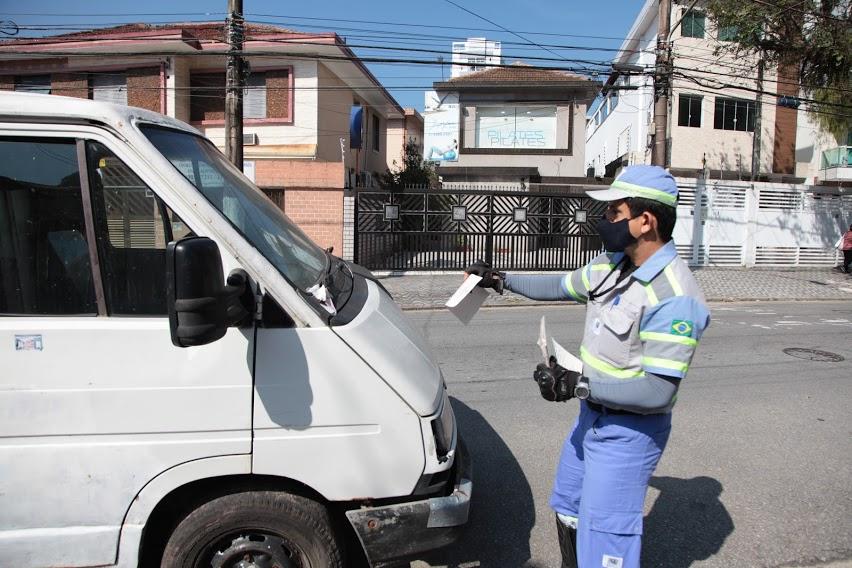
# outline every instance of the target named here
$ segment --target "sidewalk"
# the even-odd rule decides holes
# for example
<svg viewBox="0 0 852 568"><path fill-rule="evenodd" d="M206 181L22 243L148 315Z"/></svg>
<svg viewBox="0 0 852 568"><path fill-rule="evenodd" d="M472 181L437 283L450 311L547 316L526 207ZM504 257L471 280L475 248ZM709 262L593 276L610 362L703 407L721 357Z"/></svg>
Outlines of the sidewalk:
<svg viewBox="0 0 852 568"><path fill-rule="evenodd" d="M708 301L725 302L729 301L812 300L852 300L852 276L831 268L815 267L795 269L761 268L713 268L702 267L693 269ZM411 272L403 274L377 272L376 275L398 303L405 309L429 309L440 308L462 281L462 273L421 273ZM543 305L507 291L503 296L492 294L484 305L489 306Z"/></svg>

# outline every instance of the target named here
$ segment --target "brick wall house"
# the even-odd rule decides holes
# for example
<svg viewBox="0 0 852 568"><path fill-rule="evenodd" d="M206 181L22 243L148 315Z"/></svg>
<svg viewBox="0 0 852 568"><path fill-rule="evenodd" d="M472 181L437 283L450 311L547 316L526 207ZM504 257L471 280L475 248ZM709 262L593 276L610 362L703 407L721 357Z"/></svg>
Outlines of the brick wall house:
<svg viewBox="0 0 852 568"><path fill-rule="evenodd" d="M247 57L250 69L244 99L244 170L272 199L322 247L333 247L338 255L343 249L343 189L386 170L388 162L388 124L406 119L403 109L335 33L308 34L266 25L247 24L244 51L257 53ZM37 39L0 42L0 90L21 90L107 101L153 110L192 124L222 149L225 143L224 105L225 89L225 31L222 22L160 25L133 24ZM361 107L361 148L353 147L351 117L353 107Z"/></svg>

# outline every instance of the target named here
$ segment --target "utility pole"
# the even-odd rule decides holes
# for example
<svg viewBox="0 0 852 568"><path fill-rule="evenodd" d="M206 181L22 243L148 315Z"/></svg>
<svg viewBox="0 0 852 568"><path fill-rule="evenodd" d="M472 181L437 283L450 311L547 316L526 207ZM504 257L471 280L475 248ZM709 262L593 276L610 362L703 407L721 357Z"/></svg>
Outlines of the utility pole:
<svg viewBox="0 0 852 568"><path fill-rule="evenodd" d="M244 66L241 54L243 49L244 33L243 0L228 0L227 39L229 46L227 64L226 79L225 120L225 152L227 159L242 171L243 167L243 106Z"/></svg>
<svg viewBox="0 0 852 568"><path fill-rule="evenodd" d="M760 172L761 148L761 138L762 130L761 126L762 112L762 99L764 68L764 60L762 51L760 51L757 70L757 84L756 89L757 91L755 109L755 122L753 136L753 142L751 166L751 180L756 181Z"/></svg>
<svg viewBox="0 0 852 568"><path fill-rule="evenodd" d="M659 0L658 11L658 35L656 51L656 60L654 82L655 103L654 108L654 123L655 127L654 144L652 155L652 164L665 167L667 160L667 129L670 82L671 78L670 67L670 52L669 31L671 20L671 0Z"/></svg>

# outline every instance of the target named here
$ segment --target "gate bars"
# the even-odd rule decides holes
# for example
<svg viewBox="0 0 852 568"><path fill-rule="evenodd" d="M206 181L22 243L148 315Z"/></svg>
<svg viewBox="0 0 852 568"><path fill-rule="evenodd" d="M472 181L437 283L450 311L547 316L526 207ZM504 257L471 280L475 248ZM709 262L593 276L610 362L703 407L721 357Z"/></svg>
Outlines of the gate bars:
<svg viewBox="0 0 852 568"><path fill-rule="evenodd" d="M360 189L355 196L355 262L373 270L462 270L475 260L482 259L499 269L541 271L569 270L584 265L601 251L601 242L594 227L604 212L606 204L581 196L524 192L465 190L408 190L398 193L372 189Z"/></svg>

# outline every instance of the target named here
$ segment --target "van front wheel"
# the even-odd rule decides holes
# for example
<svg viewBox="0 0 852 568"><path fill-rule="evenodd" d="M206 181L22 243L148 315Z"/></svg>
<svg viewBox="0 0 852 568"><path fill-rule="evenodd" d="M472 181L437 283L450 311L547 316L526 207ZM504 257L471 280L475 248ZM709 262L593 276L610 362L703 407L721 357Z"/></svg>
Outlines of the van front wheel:
<svg viewBox="0 0 852 568"><path fill-rule="evenodd" d="M209 501L193 511L180 522L171 535L164 549L161 568L342 568L342 554L334 535L331 519L327 511L321 504L301 496L271 491L259 491L231 494Z"/></svg>

